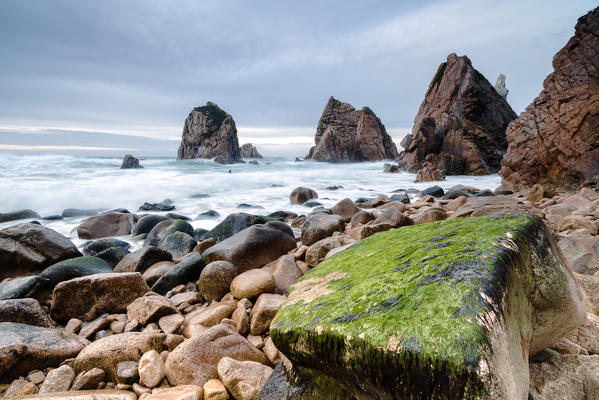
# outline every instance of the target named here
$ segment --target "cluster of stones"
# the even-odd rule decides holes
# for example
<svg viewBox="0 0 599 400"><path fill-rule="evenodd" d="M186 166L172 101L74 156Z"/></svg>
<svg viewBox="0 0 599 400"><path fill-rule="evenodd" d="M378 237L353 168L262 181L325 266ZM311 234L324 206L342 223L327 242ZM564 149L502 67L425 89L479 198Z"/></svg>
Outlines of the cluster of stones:
<svg viewBox="0 0 599 400"><path fill-rule="evenodd" d="M589 312L599 312L599 267L598 263L599 191L584 186L576 193L554 193L538 185L528 192L488 191L458 185L445 191L437 185L421 192L409 189L371 198L343 199L330 209L314 203L319 195L311 188L299 187L290 194L290 203L303 204L311 211L304 215L281 211L267 217L247 214L232 214L210 231L194 230L183 215L132 214L121 210L89 217L78 228L79 237L91 239L78 250L68 239L37 223L22 223L0 230L0 259L2 263L0 290L0 373L6 383L0 387L5 397L31 395L77 396L82 390L99 398L161 398L250 399L265 398L285 369L272 370L280 360L286 361L271 338L270 325L294 283L312 269L376 233L462 217L490 216L497 217L523 213L537 215L557 235L568 266L584 292ZM598 352L599 319L590 313L585 324L546 350L581 357ZM546 371L531 363L531 390L546 387L535 378ZM130 252L128 243L114 237L126 235L143 244L140 249ZM594 366L595 360L575 358L567 362Z"/></svg>

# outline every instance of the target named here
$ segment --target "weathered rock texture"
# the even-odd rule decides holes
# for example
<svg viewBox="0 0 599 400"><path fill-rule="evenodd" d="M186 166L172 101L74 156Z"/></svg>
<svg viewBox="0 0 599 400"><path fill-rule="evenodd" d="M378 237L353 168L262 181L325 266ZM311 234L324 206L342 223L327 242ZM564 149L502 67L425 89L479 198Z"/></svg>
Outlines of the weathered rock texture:
<svg viewBox="0 0 599 400"><path fill-rule="evenodd" d="M270 335L275 345L299 370L306 368L316 375L326 375L361 399L528 399L528 356L547 347L584 322L586 315L581 295L550 234L539 217L522 216L470 218L424 224L378 233L325 260L293 285L285 302L270 325Z"/></svg>
<svg viewBox="0 0 599 400"><path fill-rule="evenodd" d="M257 151L256 147L251 144L251 143L247 143L242 145L240 149L241 157L246 158L263 158L261 154Z"/></svg>
<svg viewBox="0 0 599 400"><path fill-rule="evenodd" d="M500 169L501 160L507 149L507 143L505 133L506 127L517 116L504 98L500 96L484 76L474 69L468 57L464 56L459 57L452 53L448 57L446 62L440 65L430 85L416 117L412 132L403 139L401 145L406 149L399 155L398 162L402 168L414 173L425 167L437 168L447 175L481 175L495 173Z"/></svg>
<svg viewBox="0 0 599 400"><path fill-rule="evenodd" d="M210 159L214 158L216 162L224 163L228 163L240 160L241 156L238 142L236 126L232 117L213 103L209 102L204 106L194 108L186 119L183 130L181 144L178 151L178 159L186 159L203 158Z"/></svg>
<svg viewBox="0 0 599 400"><path fill-rule="evenodd" d="M503 160L500 174L503 178L503 184L518 189L532 186L536 183L556 187L571 187L599 175L599 7L580 18L575 28L575 34L564 47L553 58L554 71L545 79L542 92L507 129L508 150Z"/></svg>
<svg viewBox="0 0 599 400"><path fill-rule="evenodd" d="M397 157L397 151L396 147L381 121L370 108L365 107L358 111L350 104L341 102L331 96L324 109L318 124L314 145L306 158L321 161L344 162L390 159Z"/></svg>
<svg viewBox="0 0 599 400"><path fill-rule="evenodd" d="M134 169L143 168L140 164L138 159L131 155L132 154L127 154L123 159L121 167L121 169Z"/></svg>

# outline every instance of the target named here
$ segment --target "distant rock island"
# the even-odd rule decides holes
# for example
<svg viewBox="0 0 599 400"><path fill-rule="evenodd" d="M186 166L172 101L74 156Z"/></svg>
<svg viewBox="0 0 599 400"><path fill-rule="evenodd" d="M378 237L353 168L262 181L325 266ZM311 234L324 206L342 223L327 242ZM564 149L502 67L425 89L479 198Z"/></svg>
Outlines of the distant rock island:
<svg viewBox="0 0 599 400"><path fill-rule="evenodd" d="M140 165L139 160L130 154L127 154L123 159L121 167L121 169L137 169L142 168L144 167Z"/></svg>
<svg viewBox="0 0 599 400"><path fill-rule="evenodd" d="M599 182L599 10L595 9L579 19L575 27L575 34L569 41L553 58L554 71L545 79L542 92L507 129L508 150L502 162L501 174L504 185L517 189L530 187L537 183L558 188L574 188L586 180Z"/></svg>
<svg viewBox="0 0 599 400"><path fill-rule="evenodd" d="M442 63L430 84L416 117L412 132L403 139L401 145L406 149L399 155L398 162L402 168L414 173L423 168L437 168L447 175L481 175L495 173L501 168L501 160L507 149L506 128L516 115L505 99L495 89L481 73L476 70L466 56L459 57L453 53L447 57L447 62Z"/></svg>
<svg viewBox="0 0 599 400"><path fill-rule="evenodd" d="M257 151L256 147L254 146L250 143L246 143L241 146L240 150L241 154L241 157L246 158L263 158L261 154Z"/></svg>
<svg viewBox="0 0 599 400"><path fill-rule="evenodd" d="M205 106L194 108L190 113L185 121L182 136L182 140L178 152L177 159L193 159L198 158L213 159L217 162L222 163L231 163L241 160L241 154L238 142L237 131L233 118L214 103L208 101Z"/></svg>
<svg viewBox="0 0 599 400"><path fill-rule="evenodd" d="M342 102L331 96L324 109L318 124L314 144L306 158L318 161L340 162L365 161L388 159L394 159L398 155L396 147L381 121L370 108L365 107L357 111L351 104Z"/></svg>

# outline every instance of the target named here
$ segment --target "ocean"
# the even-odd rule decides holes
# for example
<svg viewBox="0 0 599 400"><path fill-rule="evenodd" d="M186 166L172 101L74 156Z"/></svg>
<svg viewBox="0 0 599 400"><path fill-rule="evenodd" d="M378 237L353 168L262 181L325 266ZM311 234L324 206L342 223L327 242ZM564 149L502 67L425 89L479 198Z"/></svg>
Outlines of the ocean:
<svg viewBox="0 0 599 400"><path fill-rule="evenodd" d="M211 228L231 213L242 212L265 215L278 210L286 210L300 214L308 212L311 208L290 204L289 195L296 186L308 186L319 194L318 201L328 208L344 198L375 197L379 194L391 195L394 190L412 188L421 190L436 184L446 189L458 184L493 190L500 185L500 177L496 175L480 176L451 176L442 182L416 183L414 173L382 173L385 161L342 164L307 161L296 162L293 158L271 157L258 160L259 165L245 164L220 165L208 160L177 160L173 158L141 158L140 162L144 169L119 169L123 158L81 157L62 155L31 155L21 156L0 154L0 213L23 209L32 209L42 216L59 215L67 208L107 210L125 208L135 213L144 202L157 203L167 199L173 200L176 209L171 211L191 217L194 228ZM85 241L77 239L76 228L85 216L50 221L38 220L44 225L68 237L79 246ZM198 214L215 209L221 216L211 219L197 219ZM0 223L0 229L9 225L23 221ZM240 204L250 204L252 208L239 208ZM330 190L330 186L342 186L336 190ZM418 194L410 194L414 199Z"/></svg>

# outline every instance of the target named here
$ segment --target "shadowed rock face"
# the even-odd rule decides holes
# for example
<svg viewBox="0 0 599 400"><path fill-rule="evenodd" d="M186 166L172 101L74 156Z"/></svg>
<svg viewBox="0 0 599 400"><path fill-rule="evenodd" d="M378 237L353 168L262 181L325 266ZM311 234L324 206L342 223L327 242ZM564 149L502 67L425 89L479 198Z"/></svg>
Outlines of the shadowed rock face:
<svg viewBox="0 0 599 400"><path fill-rule="evenodd" d="M306 158L321 161L342 162L392 159L397 156L396 147L381 121L370 108L365 107L361 110L357 110L350 104L341 102L331 96L319 121L315 138L315 144Z"/></svg>
<svg viewBox="0 0 599 400"><path fill-rule="evenodd" d="M232 117L213 103L209 102L204 106L194 108L188 116L185 122L182 135L182 140L178 152L177 159L190 159L201 158L210 159L214 158L216 162L225 163L229 163L237 161L241 159L240 151L235 123Z"/></svg>
<svg viewBox="0 0 599 400"><path fill-rule="evenodd" d="M446 62L441 64L430 85L416 117L412 133L404 138L400 144L406 149L399 155L398 162L402 168L414 173L425 167L437 168L447 175L481 175L495 173L500 169L501 160L507 148L505 133L506 127L516 116L506 100L500 96L486 78L476 70L466 56L459 57L452 53L448 57Z"/></svg>
<svg viewBox="0 0 599 400"><path fill-rule="evenodd" d="M263 158L261 154L257 151L256 147L254 146L250 143L246 143L241 146L240 150L241 154L241 157L246 158Z"/></svg>
<svg viewBox="0 0 599 400"><path fill-rule="evenodd" d="M554 71L545 79L542 92L507 129L508 151L503 160L500 174L503 178L503 184L517 189L530 187L537 183L552 187L564 187L575 186L588 179L598 179L599 171L599 7L577 20L575 34L561 50L553 58Z"/></svg>
<svg viewBox="0 0 599 400"><path fill-rule="evenodd" d="M585 314L583 299L550 234L539 218L527 215L499 217L461 218L406 227L376 234L329 258L307 273L291 287L287 298L270 326L270 335L277 348L292 362L294 371L302 375L304 369L315 375L324 375L361 399L483 399L526 400L528 395L528 356L547 347L584 322Z"/></svg>

